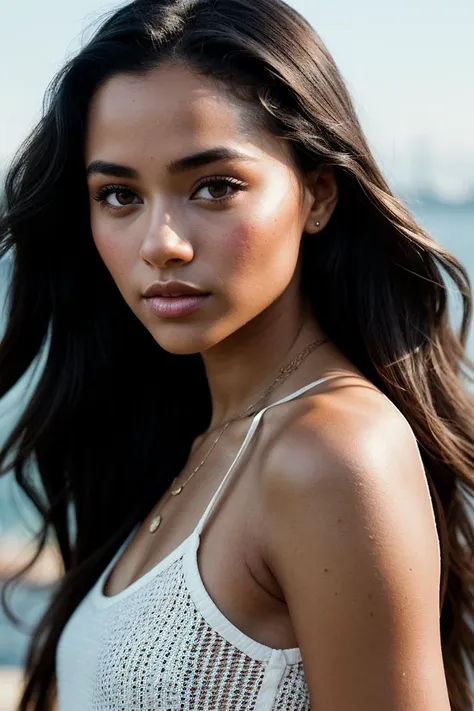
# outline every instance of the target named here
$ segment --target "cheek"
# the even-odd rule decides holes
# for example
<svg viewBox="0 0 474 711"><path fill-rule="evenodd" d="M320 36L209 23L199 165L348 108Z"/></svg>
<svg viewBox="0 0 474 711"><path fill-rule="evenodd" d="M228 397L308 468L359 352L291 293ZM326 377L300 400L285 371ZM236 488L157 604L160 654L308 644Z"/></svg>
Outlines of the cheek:
<svg viewBox="0 0 474 711"><path fill-rule="evenodd" d="M132 253L128 253L126 240L120 240L117 231L109 226L101 220L92 218L91 223L92 235L97 250L102 260L112 276L117 283L128 273L128 267L132 258Z"/></svg>
<svg viewBox="0 0 474 711"><path fill-rule="evenodd" d="M220 237L220 250L213 247L211 259L216 267L216 276L225 292L241 303L249 300L258 303L276 298L286 289L294 273L297 261L300 236L298 232L298 221L296 215L289 215L287 210L280 210L277 214L267 215L265 220L241 220Z"/></svg>
<svg viewBox="0 0 474 711"><path fill-rule="evenodd" d="M226 231L221 231L211 241L211 245L208 255L209 264L213 266L214 278L224 293L227 293L231 300L235 298L241 299L245 287L261 278L262 265L265 261L266 247L268 240L261 225L245 219L228 227Z"/></svg>
<svg viewBox="0 0 474 711"><path fill-rule="evenodd" d="M276 269L280 271L282 265L291 268L293 260L297 261L301 233L299 216L293 206L283 202L276 209L242 219L230 228L222 241L222 248L221 252L227 268L248 273L257 268L261 274Z"/></svg>
<svg viewBox="0 0 474 711"><path fill-rule="evenodd" d="M248 267L254 262L257 257L259 246L259 231L251 222L241 222L230 230L224 242L225 246L224 254L226 262L228 266L239 271Z"/></svg>

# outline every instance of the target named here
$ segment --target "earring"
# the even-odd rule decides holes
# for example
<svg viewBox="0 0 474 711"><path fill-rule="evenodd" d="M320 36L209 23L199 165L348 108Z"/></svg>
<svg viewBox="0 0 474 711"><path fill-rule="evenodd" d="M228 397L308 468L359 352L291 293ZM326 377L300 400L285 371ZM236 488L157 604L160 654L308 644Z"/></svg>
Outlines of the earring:
<svg viewBox="0 0 474 711"><path fill-rule="evenodd" d="M316 221L316 227L319 227L320 225L320 221Z"/></svg>

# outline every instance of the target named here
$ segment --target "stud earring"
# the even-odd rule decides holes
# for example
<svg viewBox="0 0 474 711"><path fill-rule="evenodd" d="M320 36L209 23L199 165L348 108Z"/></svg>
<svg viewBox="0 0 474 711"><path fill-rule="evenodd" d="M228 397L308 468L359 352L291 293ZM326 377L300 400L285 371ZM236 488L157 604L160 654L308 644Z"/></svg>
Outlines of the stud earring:
<svg viewBox="0 0 474 711"><path fill-rule="evenodd" d="M319 227L320 225L320 221L316 221L316 227Z"/></svg>

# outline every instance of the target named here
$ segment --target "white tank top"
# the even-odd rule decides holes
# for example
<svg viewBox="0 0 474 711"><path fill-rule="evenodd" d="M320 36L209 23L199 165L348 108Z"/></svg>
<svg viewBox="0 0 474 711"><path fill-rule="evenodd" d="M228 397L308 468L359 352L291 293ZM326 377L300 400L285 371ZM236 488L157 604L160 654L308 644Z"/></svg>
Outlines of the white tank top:
<svg viewBox="0 0 474 711"><path fill-rule="evenodd" d="M299 648L275 649L253 640L232 624L217 607L205 589L198 567L197 553L203 528L239 458L248 445L265 411L295 398L321 383L339 376L333 375L313 382L259 411L254 417L242 446L192 534L159 563L120 593L110 596L104 595L103 588L110 572L140 524L135 527L70 618L62 633L57 649L56 664L59 711L309 711L310 701Z"/></svg>
<svg viewBox="0 0 474 711"><path fill-rule="evenodd" d="M274 649L252 639L237 628L221 613L205 589L198 567L197 556L201 533L237 462L252 438L265 411L295 398L321 383L339 376L335 375L314 381L256 413L242 445L194 531L172 552L150 570L118 594L105 596L103 589L110 572L140 525L135 527L71 616L63 631L57 648L56 667L59 711L309 711L309 697L299 648Z"/></svg>

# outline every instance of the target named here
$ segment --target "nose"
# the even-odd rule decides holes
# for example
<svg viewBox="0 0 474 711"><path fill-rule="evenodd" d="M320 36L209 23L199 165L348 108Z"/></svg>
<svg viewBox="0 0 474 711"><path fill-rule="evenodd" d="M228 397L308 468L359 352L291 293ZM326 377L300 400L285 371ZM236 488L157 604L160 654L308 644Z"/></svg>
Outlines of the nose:
<svg viewBox="0 0 474 711"><path fill-rule="evenodd" d="M185 235L186 231L185 226L172 218L170 212L156 209L150 217L140 249L140 256L147 264L162 268L170 262L182 261L187 262L192 260L194 252L191 244Z"/></svg>

